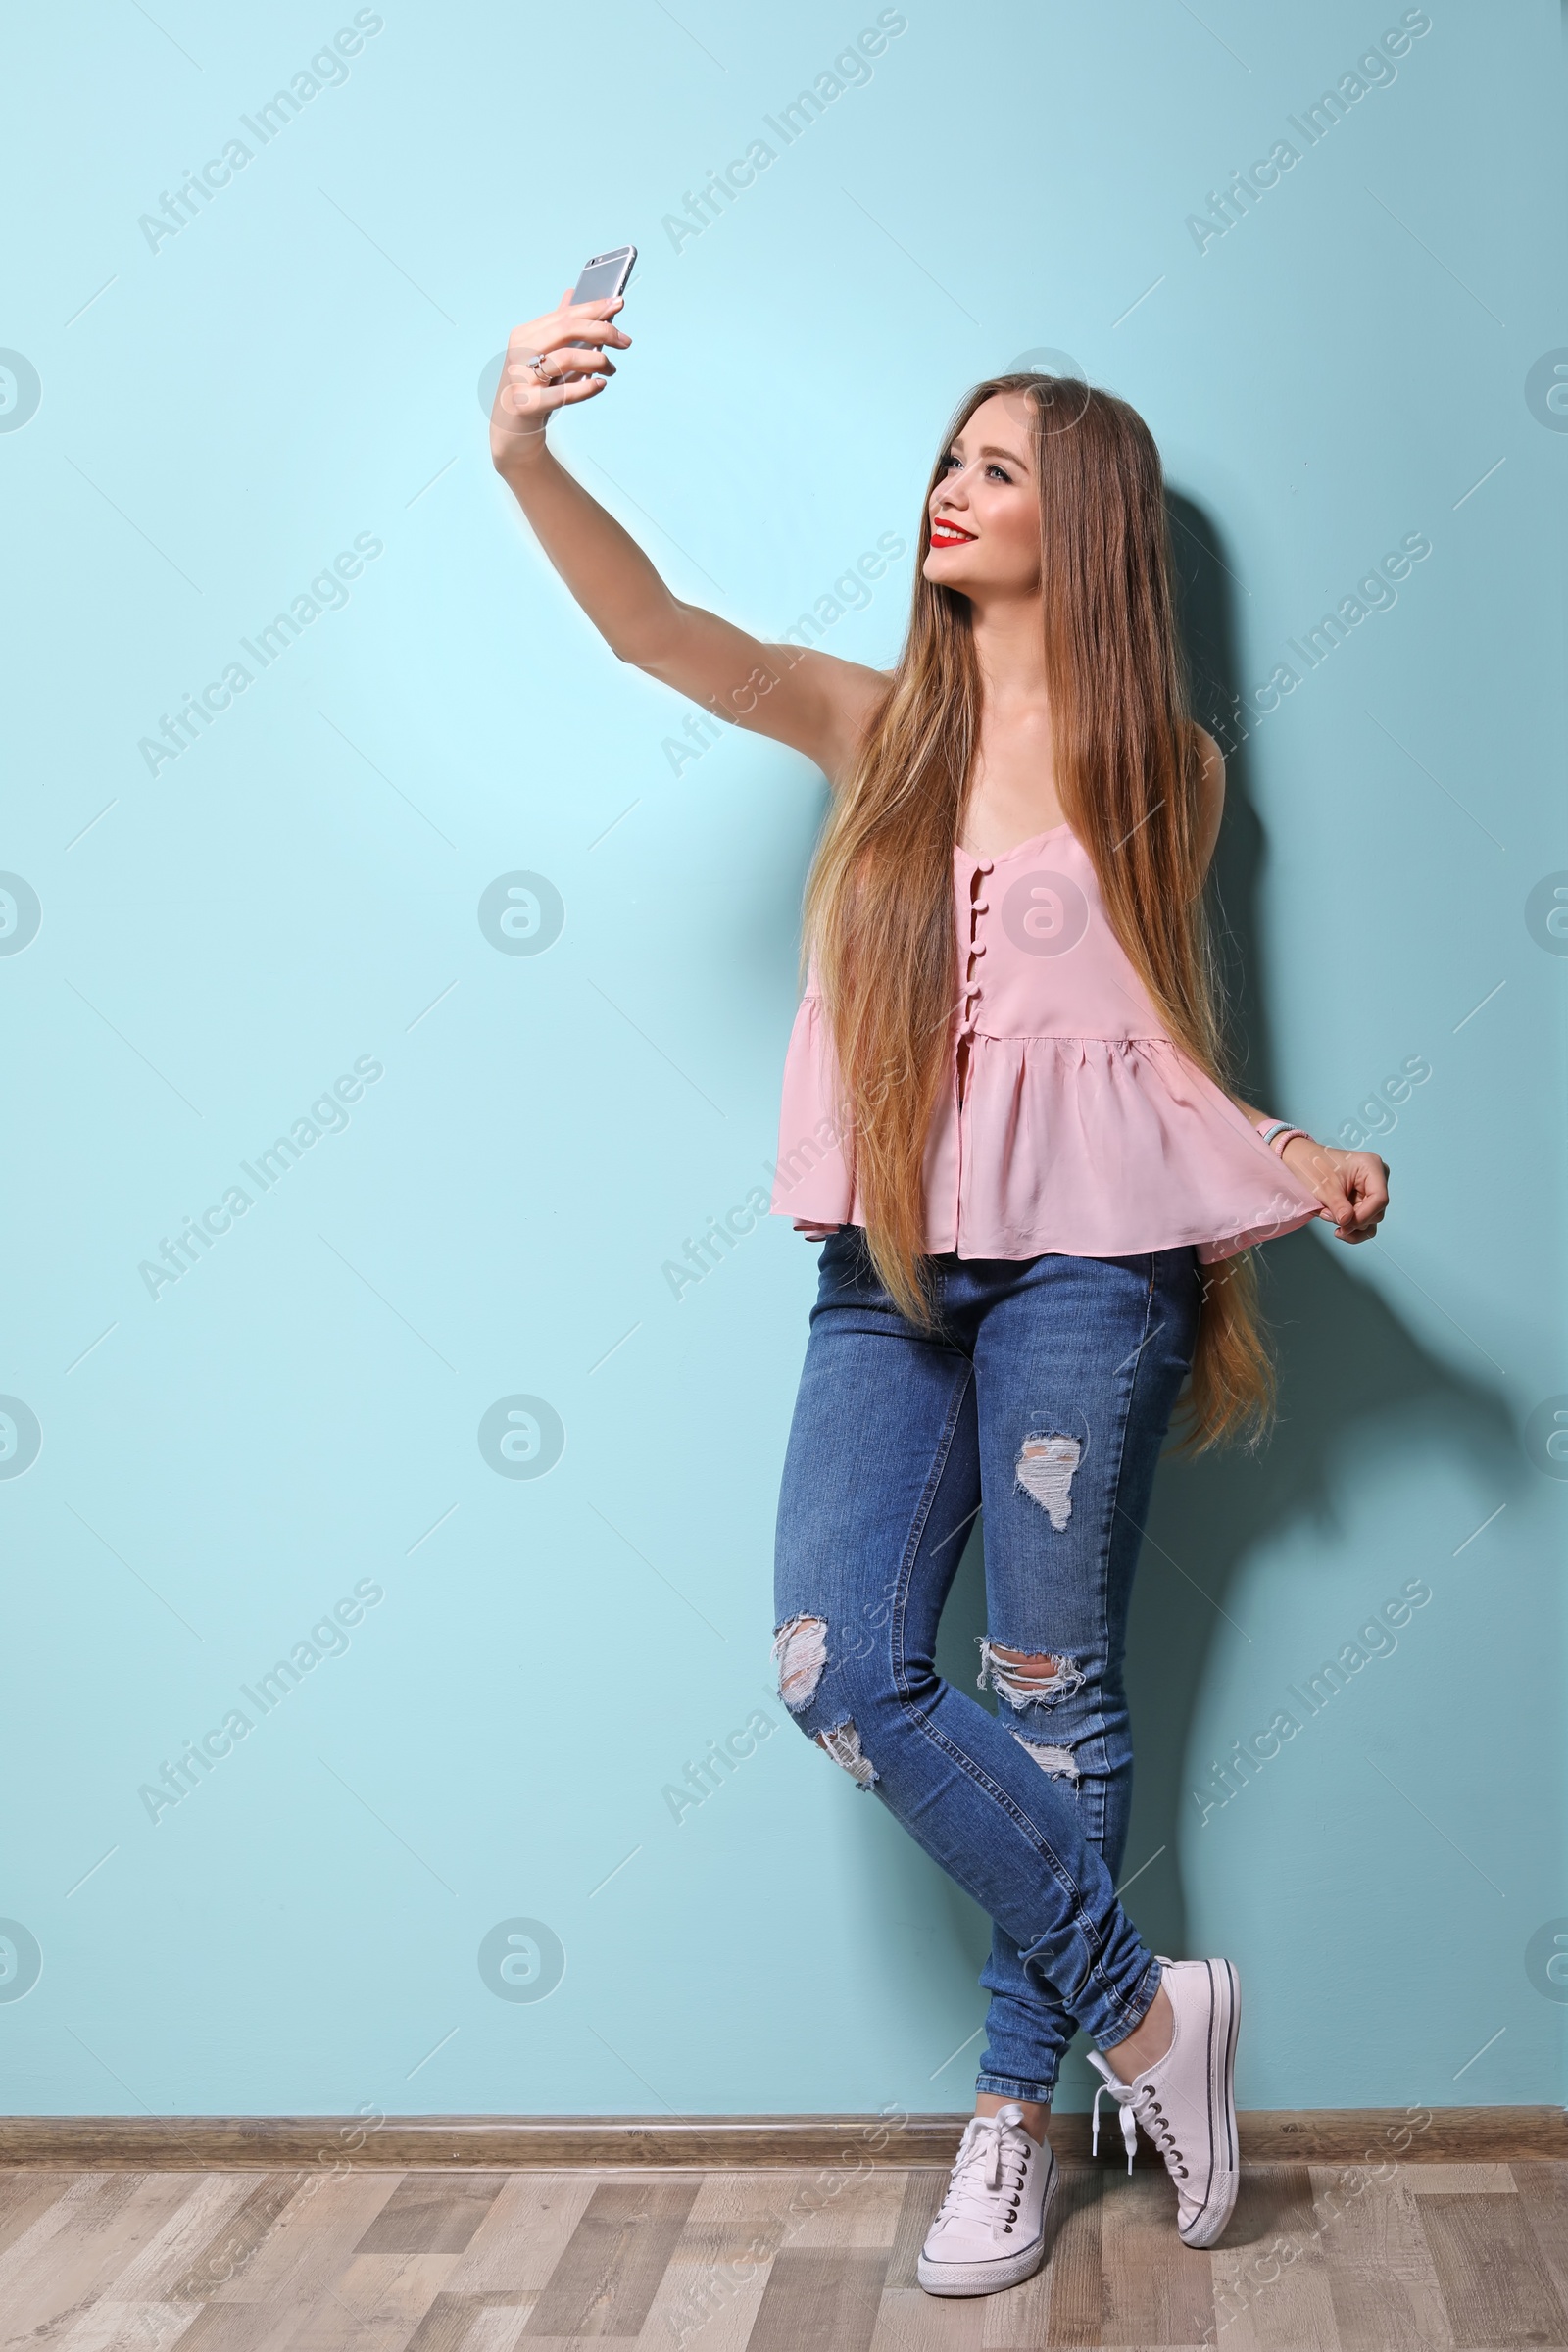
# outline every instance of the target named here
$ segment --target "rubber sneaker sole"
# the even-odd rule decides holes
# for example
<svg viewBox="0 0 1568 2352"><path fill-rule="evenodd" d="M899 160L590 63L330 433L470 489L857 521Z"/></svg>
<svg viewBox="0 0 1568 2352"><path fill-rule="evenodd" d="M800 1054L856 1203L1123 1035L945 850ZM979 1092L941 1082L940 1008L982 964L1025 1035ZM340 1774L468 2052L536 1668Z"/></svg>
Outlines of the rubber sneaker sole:
<svg viewBox="0 0 1568 2352"><path fill-rule="evenodd" d="M1234 2071L1241 2004L1239 1978L1235 1967L1227 1960L1208 1962L1211 1995L1208 2055L1209 2125L1214 2162L1207 2194L1199 2216L1179 2232L1185 2245L1203 2250L1217 2242L1235 2210L1240 2182L1237 2123L1234 2099Z"/></svg>
<svg viewBox="0 0 1568 2352"><path fill-rule="evenodd" d="M973 2296L1004 2290L1031 2277L1044 2262L1049 2219L1059 2180L1059 2167L1054 2163L1043 2200L1039 2232L1034 2240L1007 2256L982 2262L945 2264L928 2261L922 2251L917 2263L917 2283L930 2294L952 2296Z"/></svg>

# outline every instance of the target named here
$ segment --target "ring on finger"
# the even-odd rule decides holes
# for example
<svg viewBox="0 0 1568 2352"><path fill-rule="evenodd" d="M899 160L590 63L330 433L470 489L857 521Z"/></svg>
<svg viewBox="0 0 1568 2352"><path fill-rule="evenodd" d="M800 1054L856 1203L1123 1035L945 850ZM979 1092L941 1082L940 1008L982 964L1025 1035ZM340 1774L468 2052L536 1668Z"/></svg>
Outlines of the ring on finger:
<svg viewBox="0 0 1568 2352"><path fill-rule="evenodd" d="M546 365L550 355L546 353L531 355L526 363L535 375L538 382L543 383L547 380L545 373Z"/></svg>

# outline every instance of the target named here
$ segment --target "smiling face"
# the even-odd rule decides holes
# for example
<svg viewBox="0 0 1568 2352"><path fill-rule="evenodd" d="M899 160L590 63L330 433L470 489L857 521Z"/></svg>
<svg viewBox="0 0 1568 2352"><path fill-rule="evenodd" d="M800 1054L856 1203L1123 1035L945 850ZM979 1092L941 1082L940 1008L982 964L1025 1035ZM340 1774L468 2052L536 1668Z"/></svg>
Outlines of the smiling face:
<svg viewBox="0 0 1568 2352"><path fill-rule="evenodd" d="M1038 592L1041 580L1040 507L1033 444L1031 402L1023 393L995 394L980 404L949 447L944 467L930 497L931 544L922 568L925 579L970 596L1027 596Z"/></svg>

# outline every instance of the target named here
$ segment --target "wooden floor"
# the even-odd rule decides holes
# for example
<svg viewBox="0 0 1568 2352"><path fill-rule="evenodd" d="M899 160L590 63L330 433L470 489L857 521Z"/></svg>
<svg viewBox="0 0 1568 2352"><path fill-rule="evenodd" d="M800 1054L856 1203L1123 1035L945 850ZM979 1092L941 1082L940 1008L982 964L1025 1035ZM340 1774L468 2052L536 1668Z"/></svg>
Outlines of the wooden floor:
<svg viewBox="0 0 1568 2352"><path fill-rule="evenodd" d="M1250 2168L1226 2244L1209 2255L1186 2251L1174 2235L1172 2190L1161 2172L1064 2166L1047 2266L1033 2281L998 2296L941 2303L915 2285L914 2257L945 2182L942 2171L474 2172L462 2170L233 2172L0 2170L0 2345L127 2352L550 2352L602 2341L681 2352L935 2352L935 2348L1220 2346L1226 2352L1425 2352L1425 2347L1568 2347L1568 2162L1420 2164L1382 2168L1267 2164Z"/></svg>

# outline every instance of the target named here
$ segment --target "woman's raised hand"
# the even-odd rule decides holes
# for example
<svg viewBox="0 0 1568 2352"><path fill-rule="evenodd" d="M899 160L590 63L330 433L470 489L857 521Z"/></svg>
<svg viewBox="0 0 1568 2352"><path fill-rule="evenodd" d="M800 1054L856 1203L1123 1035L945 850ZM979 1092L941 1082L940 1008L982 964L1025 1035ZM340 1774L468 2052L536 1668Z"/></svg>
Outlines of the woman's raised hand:
<svg viewBox="0 0 1568 2352"><path fill-rule="evenodd" d="M604 347L624 349L632 339L612 322L622 304L620 296L573 305L568 287L556 311L513 329L491 416L492 463L502 471L515 459L533 455L541 448L549 416L555 409L594 396L616 371Z"/></svg>

